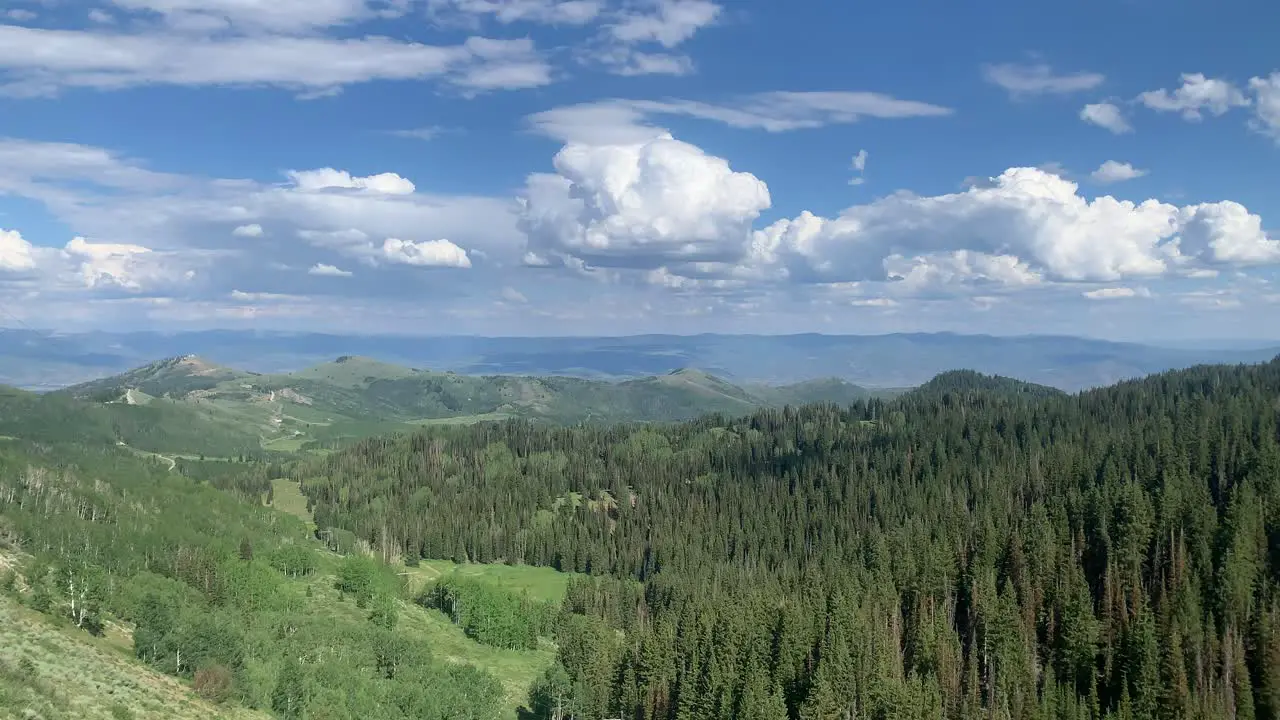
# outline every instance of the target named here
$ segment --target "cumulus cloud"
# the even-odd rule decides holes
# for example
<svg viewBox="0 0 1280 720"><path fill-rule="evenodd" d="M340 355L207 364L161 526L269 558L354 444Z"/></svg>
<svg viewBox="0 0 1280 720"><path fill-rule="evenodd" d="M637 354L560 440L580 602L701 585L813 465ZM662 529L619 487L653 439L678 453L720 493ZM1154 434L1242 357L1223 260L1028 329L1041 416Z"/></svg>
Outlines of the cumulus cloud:
<svg viewBox="0 0 1280 720"><path fill-rule="evenodd" d="M1107 102L1102 103L1086 104L1080 112L1079 117L1086 122L1106 129L1115 134L1123 134L1132 132L1133 128L1123 114L1121 110L1117 105Z"/></svg>
<svg viewBox="0 0 1280 720"><path fill-rule="evenodd" d="M1082 296L1091 300L1106 300L1123 299L1139 297L1150 297L1150 292L1145 288L1115 287L1106 287L1083 292Z"/></svg>
<svg viewBox="0 0 1280 720"><path fill-rule="evenodd" d="M1136 168L1130 164L1111 160L1107 160L1091 173L1091 177L1094 181L1105 184L1120 182L1134 179L1147 175L1149 171Z"/></svg>
<svg viewBox="0 0 1280 720"><path fill-rule="evenodd" d="M1180 209L1177 223L1182 233L1180 247L1181 252L1209 262L1242 265L1260 265L1280 262L1280 240L1270 238L1263 229L1261 217L1251 213L1241 204L1229 201L1188 206Z"/></svg>
<svg viewBox="0 0 1280 720"><path fill-rule="evenodd" d="M759 232L754 262L786 263L793 278L819 282L884 279L887 275L908 276L886 264L894 256L931 258L958 249L981 254L982 263L952 264L951 274L1007 284L1025 284L1038 275L1058 282L1113 281L1129 277L1158 276L1188 264L1257 263L1279 261L1277 243L1261 230L1261 219L1233 201L1180 207L1154 200L1135 203L1104 195L1090 200L1078 194L1078 184L1035 168L1010 168L985 187L973 187L962 193L930 197L902 193L849 209L832 220L805 213L792 220L783 220ZM927 260L920 264L930 267L938 264Z"/></svg>
<svg viewBox="0 0 1280 720"><path fill-rule="evenodd" d="M265 233L261 225L255 223L253 224L240 225L233 229L232 233L234 237L251 238L255 238L260 237Z"/></svg>
<svg viewBox="0 0 1280 720"><path fill-rule="evenodd" d="M1203 73L1188 73L1181 76L1182 85L1174 90L1161 89L1142 93L1138 97L1139 102L1150 109L1163 112L1178 112L1188 121L1200 121L1205 111L1219 117L1233 108L1247 106L1251 102L1240 89L1227 80L1208 78Z"/></svg>
<svg viewBox="0 0 1280 720"><path fill-rule="evenodd" d="M983 67L984 78L989 82L1002 88L1015 97L1046 94L1066 94L1092 89L1102 84L1106 80L1103 74L1088 72L1080 72L1061 74L1055 73L1052 67L1046 64L1031 64L1005 63L987 65Z"/></svg>
<svg viewBox="0 0 1280 720"><path fill-rule="evenodd" d="M81 281L86 288L115 289L135 292L193 277L195 271L177 269L164 262L165 258L154 253L152 249L134 244L93 242L78 236L66 244L60 256L74 265Z"/></svg>
<svg viewBox="0 0 1280 720"><path fill-rule="evenodd" d="M545 83L549 74L537 72L547 67L528 39L498 40L473 37L458 45L434 46L374 36L336 38L317 35L156 33L42 29L0 25L0 91L12 95L50 95L65 87L86 87L107 90L155 84L194 86L277 86L315 93L373 80L411 80L442 79L460 86L481 89L534 87ZM503 82L483 73L489 64L505 68ZM268 7L272 3L234 3L238 6ZM522 74L512 71L516 67L531 68Z"/></svg>
<svg viewBox="0 0 1280 720"><path fill-rule="evenodd" d="M868 92L830 91L802 92L774 91L741 96L720 104L676 99L653 101L616 99L555 108L532 115L526 120L535 131L565 142L608 144L638 142L660 136L669 131L648 122L650 118L661 116L682 116L722 123L740 129L760 129L769 132L781 132L855 122L864 118L893 119L946 116L953 112L950 108Z"/></svg>
<svg viewBox="0 0 1280 720"><path fill-rule="evenodd" d="M386 238L380 243L373 242L368 234L358 229L351 229L332 231L303 230L298 233L299 237L319 247L330 249L373 265L385 264L435 267L471 268L471 260L466 250L447 239L424 241L410 241L392 237Z"/></svg>
<svg viewBox="0 0 1280 720"><path fill-rule="evenodd" d="M411 195L416 189L412 182L395 173L382 173L365 177L352 176L349 172L330 168L321 168L316 170L300 171L291 170L287 173L297 189L304 191L315 191L335 188L342 189L354 189L390 195Z"/></svg>
<svg viewBox="0 0 1280 720"><path fill-rule="evenodd" d="M5 18L18 22L28 22L36 19L39 15L33 11L22 8L16 8L5 11Z"/></svg>
<svg viewBox="0 0 1280 720"><path fill-rule="evenodd" d="M524 304L528 302L526 296L516 289L508 286L502 288L500 296L503 301L520 304Z"/></svg>
<svg viewBox="0 0 1280 720"><path fill-rule="evenodd" d="M448 240L444 239L417 242L401 240L396 238L387 238L381 247L381 255L388 262L415 266L436 267L471 268L471 261L465 250Z"/></svg>
<svg viewBox="0 0 1280 720"><path fill-rule="evenodd" d="M349 277L354 274L349 271L343 270L333 265L318 263L313 266L308 270L308 274L318 276L343 277Z"/></svg>
<svg viewBox="0 0 1280 720"><path fill-rule="evenodd" d="M751 224L771 203L767 185L749 173L733 171L727 162L666 134L640 143L613 145L569 144L554 157L555 175L531 175L522 199L520 223L529 237L530 251L542 258L552 255L573 257L595 266L653 268L672 262L731 260L738 256L749 239Z"/></svg>
<svg viewBox="0 0 1280 720"><path fill-rule="evenodd" d="M33 247L18 231L0 229L0 271L20 271L35 268L35 261L33 255Z"/></svg>

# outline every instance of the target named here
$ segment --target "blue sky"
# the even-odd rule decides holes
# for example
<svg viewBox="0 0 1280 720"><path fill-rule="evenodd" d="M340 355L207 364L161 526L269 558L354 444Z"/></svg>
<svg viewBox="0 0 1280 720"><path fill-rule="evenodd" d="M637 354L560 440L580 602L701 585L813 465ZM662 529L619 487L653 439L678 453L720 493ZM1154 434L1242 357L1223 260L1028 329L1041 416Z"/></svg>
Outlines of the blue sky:
<svg viewBox="0 0 1280 720"><path fill-rule="evenodd" d="M1233 0L1216 3L1093 0L1056 6L999 0L972 7L942 2L864 3L673 0L10 0L0 15L0 324L64 329L230 327L436 334L618 334L648 332L1054 332L1127 339L1276 338L1280 303L1280 62L1269 30L1280 24L1280 8Z"/></svg>

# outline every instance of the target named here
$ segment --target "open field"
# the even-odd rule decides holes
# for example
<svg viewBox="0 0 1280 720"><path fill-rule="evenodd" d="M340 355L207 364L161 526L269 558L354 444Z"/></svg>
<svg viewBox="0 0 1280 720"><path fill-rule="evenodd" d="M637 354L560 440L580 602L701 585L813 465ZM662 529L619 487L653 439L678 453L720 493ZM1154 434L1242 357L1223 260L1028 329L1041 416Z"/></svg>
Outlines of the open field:
<svg viewBox="0 0 1280 720"><path fill-rule="evenodd" d="M410 577L426 582L441 578L456 571L460 575L490 583L516 593L528 592L531 599L558 603L563 599L568 582L572 575L549 568L523 565L489 564L458 564L445 560L422 560L418 568L405 568Z"/></svg>
<svg viewBox="0 0 1280 720"><path fill-rule="evenodd" d="M277 478L272 481L273 508L302 519L310 529L314 529L314 518L307 508L307 499L296 482L285 478Z"/></svg>

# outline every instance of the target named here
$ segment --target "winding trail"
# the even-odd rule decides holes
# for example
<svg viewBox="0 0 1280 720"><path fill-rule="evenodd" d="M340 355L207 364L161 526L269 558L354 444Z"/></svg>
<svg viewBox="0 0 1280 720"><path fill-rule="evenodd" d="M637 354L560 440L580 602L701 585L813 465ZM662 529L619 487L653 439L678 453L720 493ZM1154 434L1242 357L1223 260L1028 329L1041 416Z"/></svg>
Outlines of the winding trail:
<svg viewBox="0 0 1280 720"><path fill-rule="evenodd" d="M126 449L138 455L146 457L157 458L168 463L170 472L175 472L177 463L175 458L141 450L128 445L121 441L117 441L116 445Z"/></svg>

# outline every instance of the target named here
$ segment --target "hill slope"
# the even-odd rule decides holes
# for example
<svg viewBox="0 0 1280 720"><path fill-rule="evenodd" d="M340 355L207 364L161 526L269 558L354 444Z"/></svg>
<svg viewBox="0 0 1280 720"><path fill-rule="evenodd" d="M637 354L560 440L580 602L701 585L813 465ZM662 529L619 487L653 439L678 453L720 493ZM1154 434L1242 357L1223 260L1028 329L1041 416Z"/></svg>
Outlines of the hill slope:
<svg viewBox="0 0 1280 720"><path fill-rule="evenodd" d="M658 421L684 420L710 413L741 415L760 407L815 402L845 403L873 393L839 380L817 381L782 387L759 386L740 387L700 370L684 369L659 376L616 382L559 376L537 377L503 375L473 376L408 368L352 355L288 374L257 374L221 367L192 355L157 362L122 374L74 386L50 394L50 405L71 401L94 402L125 415L124 406L144 407L158 413L185 406L202 428L211 423L237 431L244 438L258 437L267 450L295 450L309 444L363 437L425 424L460 423L518 417L556 423Z"/></svg>
<svg viewBox="0 0 1280 720"><path fill-rule="evenodd" d="M531 628L522 646L488 644L421 600L431 583L452 573L445 563L399 573L368 558L354 537L336 554L315 539L302 520L261 505L261 491L249 503L193 479L178 482L168 468L115 449L5 441L0 444L0 718L213 718L302 717L342 719L514 718L535 677L555 659L545 620ZM550 570L466 567L459 572L475 580L488 598L519 606L521 589L534 585L542 591L537 604L520 606L549 618L569 579ZM190 689L220 703L217 707L191 696Z"/></svg>

